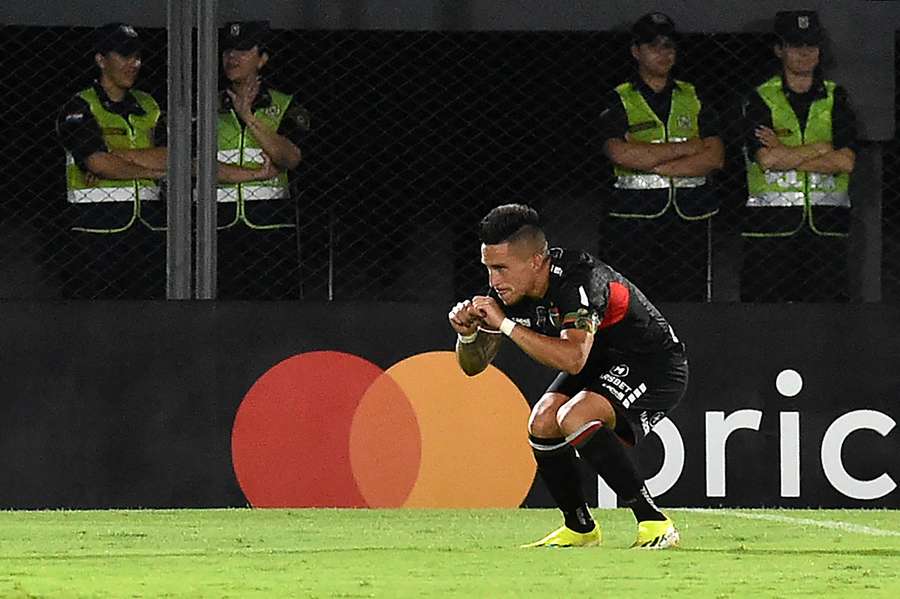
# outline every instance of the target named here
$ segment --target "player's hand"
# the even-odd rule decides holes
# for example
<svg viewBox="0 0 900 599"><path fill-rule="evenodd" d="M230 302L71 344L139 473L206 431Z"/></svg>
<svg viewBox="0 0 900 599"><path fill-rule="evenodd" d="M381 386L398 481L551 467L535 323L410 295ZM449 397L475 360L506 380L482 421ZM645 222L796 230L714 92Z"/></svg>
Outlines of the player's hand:
<svg viewBox="0 0 900 599"><path fill-rule="evenodd" d="M475 296L472 300L472 305L474 310L481 318L486 326L497 331L506 316L503 310L494 298L486 296Z"/></svg>
<svg viewBox="0 0 900 599"><path fill-rule="evenodd" d="M448 318L451 326L459 335L470 335L476 333L481 322L481 317L474 309L470 300L463 300L455 305L448 314Z"/></svg>

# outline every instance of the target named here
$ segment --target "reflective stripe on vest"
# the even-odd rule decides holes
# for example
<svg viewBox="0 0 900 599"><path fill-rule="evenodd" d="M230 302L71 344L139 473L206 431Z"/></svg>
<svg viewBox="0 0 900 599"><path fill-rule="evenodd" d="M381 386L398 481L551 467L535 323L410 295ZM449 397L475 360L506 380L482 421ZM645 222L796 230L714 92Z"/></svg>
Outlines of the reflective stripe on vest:
<svg viewBox="0 0 900 599"><path fill-rule="evenodd" d="M67 201L74 204L89 203L122 202L135 202L135 189L128 187L111 188L95 187L94 188L76 189L67 192ZM141 201L160 201L159 192L158 188L143 188L140 195Z"/></svg>
<svg viewBox="0 0 900 599"><path fill-rule="evenodd" d="M225 150L220 149L217 153L217 160L224 163L233 164L242 164L241 157L241 150L237 149ZM243 164L251 163L254 164L263 164L264 153L261 148L248 148L243 149Z"/></svg>
<svg viewBox="0 0 900 599"><path fill-rule="evenodd" d="M289 189L279 186L255 186L251 188L243 190L243 201L262 201L276 199L289 199ZM216 201L225 203L230 202L237 202L239 197L238 190L234 188L218 188Z"/></svg>
<svg viewBox="0 0 900 599"><path fill-rule="evenodd" d="M699 138L699 116L701 105L694 86L688 83L676 80L673 86L669 117L665 125L649 106L639 91L630 83L621 84L615 88L625 109L628 121L630 138L640 142L653 143L682 142ZM701 186L706 182L705 177L663 177L653 173L631 170L615 164L614 171L617 177L615 184L615 188L638 190L674 188L689 188Z"/></svg>
<svg viewBox="0 0 900 599"><path fill-rule="evenodd" d="M631 175L622 175L617 178L614 187L622 189L640 190L657 189L665 189L671 186L678 188L689 188L698 187L705 184L706 181L704 177L681 177L672 179L655 174L635 174Z"/></svg>

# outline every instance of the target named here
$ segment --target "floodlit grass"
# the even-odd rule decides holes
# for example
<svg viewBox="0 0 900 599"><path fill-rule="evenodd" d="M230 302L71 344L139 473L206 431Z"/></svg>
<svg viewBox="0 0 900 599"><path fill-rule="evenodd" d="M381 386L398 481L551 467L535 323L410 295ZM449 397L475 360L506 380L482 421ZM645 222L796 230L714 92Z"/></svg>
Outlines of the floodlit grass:
<svg viewBox="0 0 900 599"><path fill-rule="evenodd" d="M629 511L595 510L604 530L604 547L583 549L518 549L519 544L535 540L560 524L556 510L188 510L0 512L0 597L26 598L35 597L323 597L468 597L696 597L900 597L900 511L800 510L670 511L682 533L682 548L669 551L628 550L636 529Z"/></svg>

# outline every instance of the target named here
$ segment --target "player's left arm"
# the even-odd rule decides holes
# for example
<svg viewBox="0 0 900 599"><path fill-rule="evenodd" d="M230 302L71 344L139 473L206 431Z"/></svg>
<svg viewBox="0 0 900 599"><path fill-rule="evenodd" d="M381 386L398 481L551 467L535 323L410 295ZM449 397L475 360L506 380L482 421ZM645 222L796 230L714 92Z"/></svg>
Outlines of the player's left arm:
<svg viewBox="0 0 900 599"><path fill-rule="evenodd" d="M547 336L520 325L515 325L509 333L509 338L533 359L546 366L573 374L580 372L585 365L593 343L593 332L588 329L571 328L563 330L558 338ZM501 329L501 325L506 317L501 307L492 297L476 296L472 301L473 306L481 315L485 325L493 329Z"/></svg>

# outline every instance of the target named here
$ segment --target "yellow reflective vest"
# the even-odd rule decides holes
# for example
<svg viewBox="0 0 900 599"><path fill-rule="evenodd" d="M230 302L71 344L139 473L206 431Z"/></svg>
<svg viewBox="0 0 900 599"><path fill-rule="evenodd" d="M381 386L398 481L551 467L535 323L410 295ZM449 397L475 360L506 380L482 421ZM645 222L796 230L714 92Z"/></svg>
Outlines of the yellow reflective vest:
<svg viewBox="0 0 900 599"><path fill-rule="evenodd" d="M667 190L665 195L653 194L658 200L649 206L646 199L636 194L625 194L626 199L611 209L610 216L629 218L659 218L672 204L681 217L687 219L699 219L708 217L718 210L717 202L689 192L707 183L705 177L666 177L653 173L633 170L614 164L615 189L642 192L653 190ZM627 115L629 136L632 140L649 143L683 142L700 137L699 122L701 103L693 85L676 79L673 83L670 109L667 122L663 123L647 103L640 91L631 82L623 83L615 88ZM679 196L686 193L690 201L680 202Z"/></svg>
<svg viewBox="0 0 900 599"><path fill-rule="evenodd" d="M111 234L125 231L139 221L154 229L159 229L159 223L149 222L143 217L141 203L146 202L159 203L159 187L156 181L148 179L124 180L102 179L92 184L88 184L85 173L78 167L71 153L67 152L67 201L79 210L78 223L72 230L92 233ZM143 114L131 114L127 118L106 110L95 87L90 87L76 94L86 102L101 131L102 137L110 151L120 149L147 149L153 147L153 133L160 116L160 108L151 95L135 90L129 91L143 110Z"/></svg>
<svg viewBox="0 0 900 599"><path fill-rule="evenodd" d="M217 201L219 205L219 229L231 228L241 223L253 229L282 229L295 227L290 200L289 180L287 173L283 172L271 179L237 184L220 184L217 189ZM229 108L218 113L218 161L247 168L259 168L263 163L263 151L251 131L243 126L235 112ZM270 88L266 91L271 99L269 106L261 106L254 111L254 115L273 131L277 131L293 99L293 97Z"/></svg>
<svg viewBox="0 0 900 599"><path fill-rule="evenodd" d="M793 170L785 171L763 170L756 161L747 158L748 194L744 237L777 237L794 235L807 223L815 234L830 236L846 236L849 222L850 199L848 194L850 177L847 173L828 174ZM831 143L833 138L832 116L833 112L835 83L831 81L824 81L825 97L812 101L805 125L801 125L783 90L783 81L779 74L755 89L771 112L774 130L784 146L795 146L822 142Z"/></svg>

